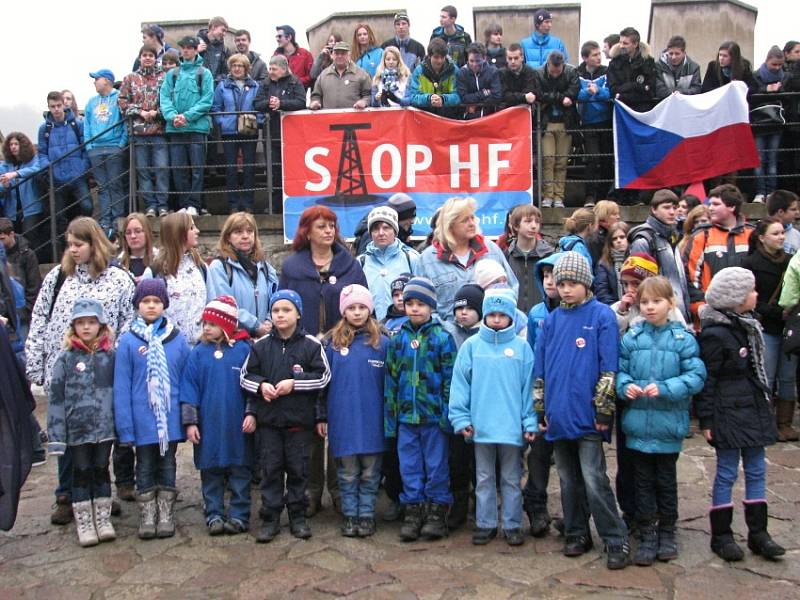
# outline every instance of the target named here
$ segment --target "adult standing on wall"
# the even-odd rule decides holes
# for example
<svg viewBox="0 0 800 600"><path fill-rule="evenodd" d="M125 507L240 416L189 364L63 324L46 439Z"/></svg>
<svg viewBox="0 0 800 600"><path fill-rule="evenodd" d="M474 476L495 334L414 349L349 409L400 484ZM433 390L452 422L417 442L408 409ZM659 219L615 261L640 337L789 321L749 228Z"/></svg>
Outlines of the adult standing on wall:
<svg viewBox="0 0 800 600"><path fill-rule="evenodd" d="M361 267L348 251L340 237L336 214L328 208L321 206L311 206L302 213L292 245L293 253L284 260L278 289L292 289L300 295L304 309L299 323L309 335L319 335L329 330L340 320L339 301L341 290L352 283L367 286L367 280ZM323 438L314 435L311 457L308 487L309 503L307 514L312 517L319 509L326 479L324 468L325 459ZM332 457L329 451L327 484L334 506L338 509L340 502L337 478Z"/></svg>
<svg viewBox="0 0 800 600"><path fill-rule="evenodd" d="M60 265L51 270L45 278L33 310L29 335L26 341L26 372L30 382L43 386L48 393L53 368L71 319L73 305L79 297L95 299L101 304L109 326L117 336L128 328L134 314L132 303L134 284L132 278L120 268L111 265L112 247L98 224L90 217L80 217L70 222L66 234L67 246ZM72 518L70 491L72 487L72 464L69 449L58 460L58 487L56 491L56 506L50 520L54 524L68 524Z"/></svg>
<svg viewBox="0 0 800 600"><path fill-rule="evenodd" d="M544 8L540 8L534 12L534 32L527 38L523 39L520 43L524 50L526 64L535 69L544 66L550 53L555 50L562 54L566 63L568 60L568 54L565 45L561 39L550 34L552 26L552 14Z"/></svg>
<svg viewBox="0 0 800 600"><path fill-rule="evenodd" d="M192 216L186 211L179 211L164 217L161 221L160 235L161 249L152 266L145 270L143 279L158 277L165 279L170 304L163 313L183 333L190 345L196 344L202 331L201 316L206 303L206 289L207 269L197 250L199 231L195 225Z"/></svg>
<svg viewBox="0 0 800 600"><path fill-rule="evenodd" d="M285 56L289 64L291 71L302 83L305 89L308 89L311 85L312 80L311 75L311 70L314 60L313 55L307 50L298 46L296 39L296 33L294 29L286 24L276 27L276 39L278 46L273 55L281 55Z"/></svg>

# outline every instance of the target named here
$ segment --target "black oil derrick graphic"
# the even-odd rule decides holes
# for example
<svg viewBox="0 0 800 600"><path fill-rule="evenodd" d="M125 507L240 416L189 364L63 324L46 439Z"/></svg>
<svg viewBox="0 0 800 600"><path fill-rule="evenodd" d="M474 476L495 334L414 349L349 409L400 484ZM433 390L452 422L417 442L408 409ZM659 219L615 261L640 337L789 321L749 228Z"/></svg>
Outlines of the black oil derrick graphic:
<svg viewBox="0 0 800 600"><path fill-rule="evenodd" d="M365 179L361 154L358 143L356 131L371 129L371 123L349 123L347 124L336 124L328 126L331 131L342 131L343 135L336 182L335 194L321 199L318 203L326 205L347 206L357 206L374 204L383 200L383 196L368 193Z"/></svg>

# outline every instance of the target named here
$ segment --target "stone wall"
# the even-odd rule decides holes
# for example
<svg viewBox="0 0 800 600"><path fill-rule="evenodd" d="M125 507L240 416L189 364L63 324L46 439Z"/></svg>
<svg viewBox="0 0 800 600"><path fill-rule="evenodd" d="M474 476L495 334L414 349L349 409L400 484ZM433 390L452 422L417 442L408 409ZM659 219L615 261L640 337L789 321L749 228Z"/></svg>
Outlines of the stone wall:
<svg viewBox="0 0 800 600"><path fill-rule="evenodd" d="M406 12L405 9L391 9L387 10L348 12L340 12L332 14L308 28L306 32L311 52L316 56L324 46L331 32L336 32L343 36L343 40L351 44L356 26L361 23L368 23L375 34L378 47L386 40L394 36L394 15L399 12Z"/></svg>

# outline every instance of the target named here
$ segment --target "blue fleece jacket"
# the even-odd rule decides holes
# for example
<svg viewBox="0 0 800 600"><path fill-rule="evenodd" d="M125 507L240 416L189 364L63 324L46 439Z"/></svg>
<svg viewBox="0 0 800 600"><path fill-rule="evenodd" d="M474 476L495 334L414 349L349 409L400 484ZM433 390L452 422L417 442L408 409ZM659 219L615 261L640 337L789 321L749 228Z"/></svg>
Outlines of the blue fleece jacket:
<svg viewBox="0 0 800 600"><path fill-rule="evenodd" d="M623 402L625 407L622 418L622 428L626 436L626 447L645 453L679 453L689 427L689 405L691 397L702 390L706 377L706 368L700 357L699 347L694 337L681 323L670 321L659 328L645 321L634 326L625 335L620 346L619 369L616 384L618 400ZM639 397L632 401L625 399L625 392L632 383L642 388L656 382L659 393L656 397Z"/></svg>
<svg viewBox="0 0 800 600"><path fill-rule="evenodd" d="M208 268L206 282L208 302L223 294L233 296L237 300L239 326L245 329L252 335L259 324L270 318L269 303L271 297L278 287L278 278L274 267L265 261L257 263L258 274L256 285L238 261L226 257L214 259ZM229 265L231 277L229 278L223 259Z"/></svg>
<svg viewBox="0 0 800 600"><path fill-rule="evenodd" d="M239 384L241 369L249 356L250 346L246 341L238 340L232 347L225 344L219 347L215 344L203 342L196 345L187 358L180 381L180 401L184 415L183 425L196 424L200 432L200 443L194 446L194 462L197 469L249 465L251 453L248 449L248 440L242 430L246 404L245 394ZM220 358L214 355L218 351L223 352ZM188 412L183 405L193 407Z"/></svg>
<svg viewBox="0 0 800 600"><path fill-rule="evenodd" d="M541 339L536 344L534 368L534 378L544 380L544 405L548 428L545 436L548 441L575 440L587 435L598 433L595 427L596 409L594 403L595 388L602 372L616 372L618 367L619 337L616 318L612 310L592 297L583 304L569 308L559 307L546 317L540 332ZM606 431L605 440L611 439Z"/></svg>
<svg viewBox="0 0 800 600"><path fill-rule="evenodd" d="M107 96L96 95L88 100L85 109L85 116L83 122L83 132L87 150L110 147L123 148L127 143L127 128L118 105L119 92L115 89ZM90 141L93 137L100 135L97 139Z"/></svg>
<svg viewBox="0 0 800 600"><path fill-rule="evenodd" d="M386 316L388 308L392 304L390 283L403 273L416 274L420 253L406 245L397 238L392 244L382 249L378 248L373 242L369 242L364 254L360 255L357 259L363 270L367 280L369 289L373 296L376 319L381 320Z"/></svg>
<svg viewBox="0 0 800 600"><path fill-rule="evenodd" d="M556 50L562 53L564 57L564 61L568 63L568 54L565 46L561 39L555 36L548 34L542 34L535 31L528 37L523 39L520 43L523 48L526 64L535 69L544 65L550 52Z"/></svg>
<svg viewBox="0 0 800 600"><path fill-rule="evenodd" d="M481 323L478 334L467 339L459 350L456 359L450 391L449 418L454 430L458 432L471 425L474 429L473 441L477 443L523 445L523 432L537 432L537 419L533 409L532 384L533 352L525 341L515 335L515 328L513 323L508 327L498 332Z"/></svg>
<svg viewBox="0 0 800 600"><path fill-rule="evenodd" d="M349 348L336 349L331 342L327 344L325 350L331 370L331 379L325 391L328 428L328 438L333 454L336 458L362 454L378 454L384 452L384 386L386 354L390 339L382 334L378 349L368 344L368 336L362 331L358 332Z"/></svg>

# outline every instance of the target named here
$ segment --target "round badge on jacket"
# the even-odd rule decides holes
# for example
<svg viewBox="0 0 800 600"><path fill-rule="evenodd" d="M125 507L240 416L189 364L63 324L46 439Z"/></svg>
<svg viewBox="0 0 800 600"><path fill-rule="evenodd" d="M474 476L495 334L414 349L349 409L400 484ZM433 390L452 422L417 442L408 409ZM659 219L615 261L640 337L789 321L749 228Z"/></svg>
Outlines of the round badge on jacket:
<svg viewBox="0 0 800 600"><path fill-rule="evenodd" d="M298 373L303 373L303 369L301 365L297 364L296 364L292 366L292 369L293 373L300 374Z"/></svg>
<svg viewBox="0 0 800 600"><path fill-rule="evenodd" d="M586 341L583 337L578 337L575 342L577 348L582 349L586 346Z"/></svg>
<svg viewBox="0 0 800 600"><path fill-rule="evenodd" d="M331 275L328 280L331 285L335 285L337 281L337 280L336 276L332 275Z"/></svg>
<svg viewBox="0 0 800 600"><path fill-rule="evenodd" d="M76 365L76 370L79 372L84 372L86 369L86 364L82 362L78 362Z"/></svg>
<svg viewBox="0 0 800 600"><path fill-rule="evenodd" d="M741 347L739 351L739 353L740 357L745 358L748 356L748 351L747 347Z"/></svg>
<svg viewBox="0 0 800 600"><path fill-rule="evenodd" d="M214 352L214 356L216 360L222 359L224 354L223 353L221 350L217 350Z"/></svg>
<svg viewBox="0 0 800 600"><path fill-rule="evenodd" d="M347 356L349 353L349 348L345 347L343 347L342 349L341 347L340 354L343 356Z"/></svg>
<svg viewBox="0 0 800 600"><path fill-rule="evenodd" d="M514 355L514 350L511 348L506 348L504 351L504 355L507 357L513 357Z"/></svg>
<svg viewBox="0 0 800 600"><path fill-rule="evenodd" d="M410 345L412 349L416 350L419 348L419 344L420 345L418 340L415 339L411 341Z"/></svg>

